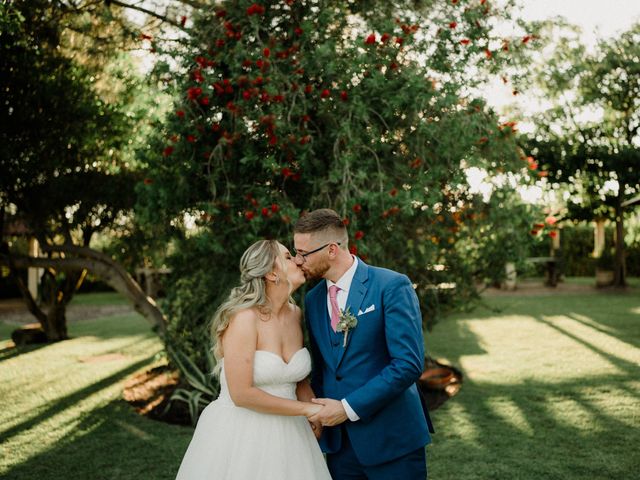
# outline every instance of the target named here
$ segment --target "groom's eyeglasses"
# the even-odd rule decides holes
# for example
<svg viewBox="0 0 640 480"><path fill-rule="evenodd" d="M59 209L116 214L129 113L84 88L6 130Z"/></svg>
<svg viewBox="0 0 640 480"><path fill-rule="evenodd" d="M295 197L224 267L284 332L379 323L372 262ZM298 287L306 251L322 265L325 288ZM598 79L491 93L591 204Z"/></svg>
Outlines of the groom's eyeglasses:
<svg viewBox="0 0 640 480"><path fill-rule="evenodd" d="M301 258L303 263L307 262L306 261L306 257L321 250L334 243L338 245L342 244L339 242L330 242L328 243L323 245L311 251L303 253L299 252L294 249L294 258L296 259Z"/></svg>

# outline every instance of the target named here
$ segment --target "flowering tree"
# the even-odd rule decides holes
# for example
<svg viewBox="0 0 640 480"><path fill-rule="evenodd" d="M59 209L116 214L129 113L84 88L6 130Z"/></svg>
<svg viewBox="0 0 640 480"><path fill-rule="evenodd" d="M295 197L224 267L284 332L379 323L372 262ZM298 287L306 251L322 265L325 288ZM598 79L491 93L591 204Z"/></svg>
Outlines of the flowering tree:
<svg viewBox="0 0 640 480"><path fill-rule="evenodd" d="M504 214L499 223L469 186L465 169L478 166L493 175L523 169L525 157L514 141L515 123L502 123L481 99L471 97L467 92L509 59L509 40L493 37L489 24L509 10L495 10L489 1L357 2L287 0L255 3L249 1L217 2L216 8L202 9L186 22L189 38L178 46L158 53L172 56L178 68L161 67L158 72L175 94L175 107L149 150L142 153L149 172L140 187L139 216L147 227L172 239L173 278L168 283L167 310L172 338L197 358L210 314L237 277L237 263L242 250L259 237L273 237L289 244L292 222L307 209L332 207L342 215L350 233L350 250L365 260L405 272L414 280L428 326L443 308L475 297L474 281L488 273L487 262L477 262L481 251L498 238L471 234L483 228L499 232L513 204L512 200L494 203ZM530 229L524 226L521 237L510 235L508 241L526 238ZM518 48L526 48L526 42L517 39ZM529 215L520 208L516 216Z"/></svg>

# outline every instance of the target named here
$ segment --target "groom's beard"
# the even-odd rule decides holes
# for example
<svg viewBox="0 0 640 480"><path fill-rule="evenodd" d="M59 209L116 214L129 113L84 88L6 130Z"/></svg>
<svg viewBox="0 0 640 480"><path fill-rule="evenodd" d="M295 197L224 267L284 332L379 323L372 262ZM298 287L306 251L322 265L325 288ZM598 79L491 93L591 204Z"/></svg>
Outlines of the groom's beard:
<svg viewBox="0 0 640 480"><path fill-rule="evenodd" d="M329 270L330 266L328 261L324 261L324 262L311 268L309 267L303 268L304 277L308 280L313 280L323 278L326 272Z"/></svg>

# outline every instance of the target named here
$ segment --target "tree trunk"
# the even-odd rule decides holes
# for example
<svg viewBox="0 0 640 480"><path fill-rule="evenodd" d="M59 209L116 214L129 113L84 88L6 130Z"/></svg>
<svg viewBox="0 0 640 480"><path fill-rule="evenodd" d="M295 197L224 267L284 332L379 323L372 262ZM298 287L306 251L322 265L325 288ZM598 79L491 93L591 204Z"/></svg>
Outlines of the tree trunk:
<svg viewBox="0 0 640 480"><path fill-rule="evenodd" d="M626 267L625 256L624 233L624 214L622 204L623 198L621 192L617 198L615 208L616 234L615 245L614 278L614 286L619 287L626 287Z"/></svg>
<svg viewBox="0 0 640 480"><path fill-rule="evenodd" d="M68 339L66 319L66 303L62 302L55 302L49 310L47 314L47 319L46 326L42 325L48 340L52 342Z"/></svg>
<svg viewBox="0 0 640 480"><path fill-rule="evenodd" d="M22 256L0 255L0 266L5 265L14 268L21 268L38 267L70 272L68 279L66 293L59 291L54 296L53 311L59 300L63 302L62 311L75 291L69 292L71 284L77 285L83 271L88 270L100 277L111 286L130 300L136 310L148 320L157 331L163 336L166 329L166 319L152 298L146 296L140 287L125 270L108 256L85 247L81 247L66 245L42 245L42 251L65 253L65 258L37 258ZM56 323L65 318L64 314L54 313L43 318L38 312L37 306L25 296L26 300L31 312L38 318L46 332L58 332L57 335L64 334L66 339L66 326L64 330ZM53 327L48 325L50 318L53 322ZM61 299L57 299L58 293L62 293Z"/></svg>

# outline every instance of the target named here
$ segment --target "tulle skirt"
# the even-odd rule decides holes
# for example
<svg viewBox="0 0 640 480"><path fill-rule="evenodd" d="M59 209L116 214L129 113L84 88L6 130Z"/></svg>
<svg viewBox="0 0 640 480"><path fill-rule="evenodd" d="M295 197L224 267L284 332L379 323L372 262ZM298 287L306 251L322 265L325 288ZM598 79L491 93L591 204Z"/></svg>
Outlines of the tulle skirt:
<svg viewBox="0 0 640 480"><path fill-rule="evenodd" d="M228 400L218 399L206 407L200 417L193 437L184 457L177 475L178 480L331 480L325 461L314 435L306 418L265 414L236 406Z"/></svg>

